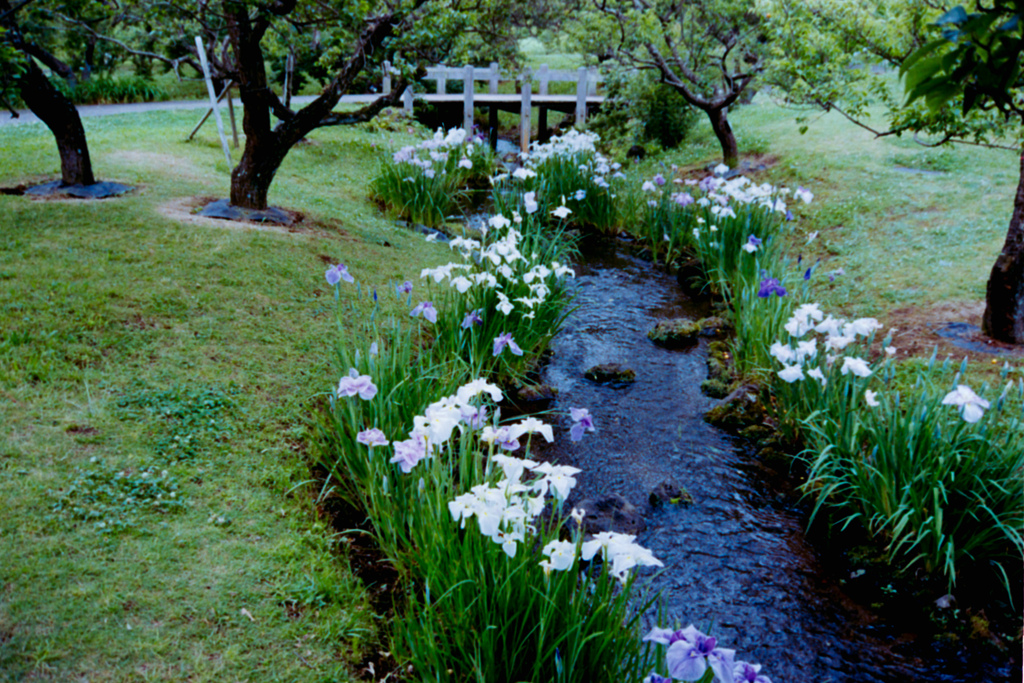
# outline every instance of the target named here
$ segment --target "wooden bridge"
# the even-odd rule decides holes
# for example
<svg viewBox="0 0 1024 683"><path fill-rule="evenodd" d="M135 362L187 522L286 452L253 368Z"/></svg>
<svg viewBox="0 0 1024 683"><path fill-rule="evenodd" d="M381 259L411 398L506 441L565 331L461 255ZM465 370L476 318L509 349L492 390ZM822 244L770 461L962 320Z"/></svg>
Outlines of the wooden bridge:
<svg viewBox="0 0 1024 683"><path fill-rule="evenodd" d="M457 67L439 66L428 68L426 79L436 81L436 92L416 95L408 88L402 96L405 111L411 115L416 101L426 102L438 108L445 121L454 125L459 119L460 108L463 128L472 134L476 107L486 108L488 112L488 133L492 149L497 143L498 111L520 113L520 147L524 152L528 150L531 137L531 117L534 106L538 109L538 123L539 139L544 142L550 137L547 116L549 110L574 114L576 128L583 128L589 110L599 107L605 98L597 94L598 74L596 67L581 67L575 71L553 70L542 64L535 74L528 68L512 79L503 78L496 62L485 68L471 66ZM549 94L549 84L553 82L576 82L575 94L567 95ZM446 93L448 81L461 81L464 91L460 94ZM515 82L518 92L505 94L498 92L501 82ZM385 63L384 94L391 92L391 66ZM487 82L487 93L476 93L477 82Z"/></svg>
<svg viewBox="0 0 1024 683"><path fill-rule="evenodd" d="M544 142L551 136L546 117L549 110L574 114L575 127L583 129L589 110L599 108L605 98L597 94L599 76L596 67L581 67L574 71L551 70L544 64L534 73L528 68L514 78L503 78L497 62L485 68L471 66L453 67L442 65L428 68L425 80L436 81L436 92L416 95L408 87L402 96L404 110L411 116L416 102L426 102L436 107L447 126L457 125L461 113L462 124L468 135L472 134L476 107L488 109L488 137L492 149L496 147L499 110L520 114L520 147L523 152L528 151L531 138L532 109L537 107L539 139ZM215 96L209 72L204 66L211 107L187 137L192 138L211 114L215 115L225 157L231 166L231 159L217 104L222 98L227 100L235 148L239 145L231 94L232 83L228 83L219 96ZM575 95L549 94L549 84L553 82L575 82ZM341 96L340 103L367 104L380 97L380 93ZM392 88L392 67L385 61L382 93L389 94ZM463 88L462 94L447 94L447 82L451 80L461 80ZM291 68L286 73L284 98L285 106L290 106L291 100L289 85ZM504 94L498 92L502 82L515 84L517 92ZM488 93L475 93L477 82L487 82ZM296 102L311 101L316 96L294 97ZM200 56L205 54L197 36Z"/></svg>

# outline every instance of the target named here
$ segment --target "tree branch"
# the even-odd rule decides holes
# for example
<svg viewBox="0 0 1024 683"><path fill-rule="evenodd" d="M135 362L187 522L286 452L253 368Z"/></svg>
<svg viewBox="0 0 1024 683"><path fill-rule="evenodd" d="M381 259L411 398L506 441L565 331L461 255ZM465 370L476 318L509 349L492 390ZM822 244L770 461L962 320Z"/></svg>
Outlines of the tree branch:
<svg viewBox="0 0 1024 683"><path fill-rule="evenodd" d="M382 110L397 104L408 85L406 79L400 79L390 93L378 98L368 105L356 111L347 113L333 112L321 119L320 126L350 125L368 121L375 117Z"/></svg>

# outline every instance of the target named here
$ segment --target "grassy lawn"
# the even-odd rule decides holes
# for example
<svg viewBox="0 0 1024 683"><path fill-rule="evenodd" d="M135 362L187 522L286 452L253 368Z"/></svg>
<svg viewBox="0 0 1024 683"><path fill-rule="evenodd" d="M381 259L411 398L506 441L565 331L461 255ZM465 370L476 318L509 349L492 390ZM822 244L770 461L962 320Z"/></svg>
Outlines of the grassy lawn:
<svg viewBox="0 0 1024 683"><path fill-rule="evenodd" d="M237 229L227 224L189 225L162 216L161 207L178 197L227 195L229 174L211 124L193 144L182 143L197 114L188 112L85 120L98 177L137 184L137 191L123 198L90 203L0 196L0 484L0 680L345 680L364 649L374 642L377 625L332 533L316 517L303 453L310 406L332 385L332 298L322 276L327 263L345 262L361 280L383 284L415 277L423 264L446 260L444 251L390 225L365 198L365 182L376 166L371 145L383 142L380 133L321 131L290 155L274 186L272 200L307 214L297 233ZM0 129L0 186L54 175L59 170L51 136L34 124Z"/></svg>
<svg viewBox="0 0 1024 683"><path fill-rule="evenodd" d="M166 205L181 198L228 195L229 172L211 123L192 144L182 142L198 116L194 111L85 119L98 178L135 184L139 189L123 198L87 203L0 195L0 639L0 680L177 681L345 680L353 676L364 653L378 645L379 621L347 565L343 543L318 519L304 454L311 408L337 380L331 350L334 303L322 274L327 265L344 261L358 280L383 285L415 278L421 267L448 262L447 251L393 225L364 197L378 155L394 134L366 129L318 131L290 153L271 190L271 202L306 214L295 232L279 232L175 220L164 215ZM789 112L764 101L734 113L741 150L775 158L763 180L812 189L815 203L797 210L792 247L818 274L844 269L828 288L829 304L849 314L874 315L902 328L905 320L980 317L986 279L1004 238L1017 177L1014 153L973 148L925 149L908 140L878 139L835 116L823 116L801 137ZM0 126L0 186L55 177L59 168L52 138L42 125ZM719 150L703 120L692 143L631 170L636 176L654 173L662 164L701 165L713 161ZM943 172L935 175L899 171L896 166Z"/></svg>

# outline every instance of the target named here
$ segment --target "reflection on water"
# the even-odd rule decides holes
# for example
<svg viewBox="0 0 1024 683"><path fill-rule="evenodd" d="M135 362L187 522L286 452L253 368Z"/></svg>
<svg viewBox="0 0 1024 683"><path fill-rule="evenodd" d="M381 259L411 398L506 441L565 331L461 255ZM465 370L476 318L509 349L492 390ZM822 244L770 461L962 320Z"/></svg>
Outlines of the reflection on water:
<svg viewBox="0 0 1024 683"><path fill-rule="evenodd" d="M898 633L849 600L826 573L803 535L804 517L770 489L738 442L702 421L702 415L714 402L701 394L699 384L706 376L706 340L691 350L673 351L654 346L645 335L659 318L707 316L680 293L673 280L642 261L606 253L577 268L577 308L553 343L554 355L543 380L560 390L556 409L567 428L569 407L588 407L599 429L574 445L564 434L544 456L584 469L570 504L595 495L619 493L644 513L649 528L638 539L667 565L653 583L664 595L667 620L711 630L723 646L736 649L738 658L760 663L775 683L820 683L828 681L925 681L1012 680L1011 667L942 660L914 641L913 634ZM637 371L636 383L624 386L601 386L583 378L584 371L595 364L619 362ZM688 489L696 502L691 506L652 510L646 500L652 489L668 479Z"/></svg>

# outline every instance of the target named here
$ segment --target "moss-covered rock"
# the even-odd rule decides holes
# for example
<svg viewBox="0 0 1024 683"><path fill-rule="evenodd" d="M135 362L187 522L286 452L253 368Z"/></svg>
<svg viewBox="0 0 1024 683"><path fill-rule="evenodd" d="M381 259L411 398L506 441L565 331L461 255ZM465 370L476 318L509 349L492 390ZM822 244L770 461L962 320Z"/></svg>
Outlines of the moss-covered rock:
<svg viewBox="0 0 1024 683"><path fill-rule="evenodd" d="M685 487L680 486L673 481L668 480L661 483L653 489L649 496L649 502L652 507L659 507L664 504L680 505L687 506L692 505L694 501L693 497Z"/></svg>
<svg viewBox="0 0 1024 683"><path fill-rule="evenodd" d="M706 421L725 430L735 433L747 426L763 424L767 415L766 410L760 399L760 388L752 384L745 384L736 389L704 415Z"/></svg>
<svg viewBox="0 0 1024 683"><path fill-rule="evenodd" d="M618 363L609 363L605 364L596 365L585 371L584 376L588 379L597 382L630 383L634 382L636 378L636 374L634 370Z"/></svg>
<svg viewBox="0 0 1024 683"><path fill-rule="evenodd" d="M710 378L703 381L700 386L702 393L712 398L718 399L725 398L730 392L730 383L718 378Z"/></svg>
<svg viewBox="0 0 1024 683"><path fill-rule="evenodd" d="M682 348L694 345L698 342L701 332L700 323L687 318L680 318L676 319L659 321L654 328L648 332L648 338L657 345L667 348Z"/></svg>
<svg viewBox="0 0 1024 683"><path fill-rule="evenodd" d="M534 412L547 409L557 396L558 392L557 388L546 384L533 384L519 387L516 393L516 399L518 403L529 408L528 412Z"/></svg>
<svg viewBox="0 0 1024 683"><path fill-rule="evenodd" d="M718 380L728 385L734 379L732 370L733 364L731 353L727 344L720 341L712 341L709 345L709 352L707 360L708 374L708 379L713 380ZM722 398L722 396L716 396L716 398Z"/></svg>
<svg viewBox="0 0 1024 683"><path fill-rule="evenodd" d="M739 430L738 435L756 443L768 446L767 440L774 434L773 430L763 425L751 425Z"/></svg>
<svg viewBox="0 0 1024 683"><path fill-rule="evenodd" d="M698 323L700 327L700 335L707 337L722 337L732 330L732 326L730 322L721 316L712 316L701 319Z"/></svg>

